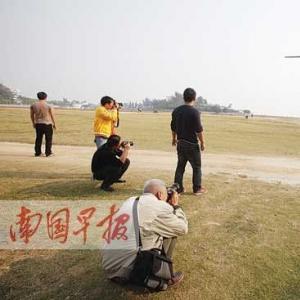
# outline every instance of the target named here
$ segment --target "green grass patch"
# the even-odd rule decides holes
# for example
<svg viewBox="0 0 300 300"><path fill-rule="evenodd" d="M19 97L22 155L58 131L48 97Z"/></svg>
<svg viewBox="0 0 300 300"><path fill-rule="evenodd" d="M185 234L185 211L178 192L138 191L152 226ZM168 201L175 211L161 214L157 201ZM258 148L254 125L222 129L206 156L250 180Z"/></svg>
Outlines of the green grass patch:
<svg viewBox="0 0 300 300"><path fill-rule="evenodd" d="M179 239L174 258L175 269L185 273L185 279L178 288L169 290L163 293L151 294L142 289L137 289L130 286L124 287L117 286L106 279L101 266L101 259L99 251L81 251L77 250L67 251L42 250L28 251L1 251L0 270L0 291L5 299L143 299L245 299L298 299L300 292L299 280L300 276L300 217L299 188L277 184L271 184L239 178L229 178L222 175L211 175L205 178L205 185L210 192L200 197L194 197L191 192L191 176L186 175L185 182L187 193L180 200L189 220L189 234ZM36 169L26 173L23 166L14 166L13 172L0 170L0 199L46 199L51 200L72 199L96 199L103 201L110 199L125 199L131 196L140 194L144 181L152 177L158 177L168 182L172 182L173 174L165 173L129 171L126 177L127 184L114 185L117 189L116 193L110 195L95 188L96 183L90 181L89 174L68 172L54 173L40 172Z"/></svg>
<svg viewBox="0 0 300 300"><path fill-rule="evenodd" d="M180 198L181 204L188 217L189 223L189 233L179 239L174 258L175 269L185 273L185 278L181 285L162 293L149 294L144 290L131 287L121 287L110 282L106 279L101 266L101 257L99 251L60 250L0 251L0 299L185 299L225 300L234 299L299 299L300 291L299 279L300 275L300 187L277 184L271 184L228 175L211 175L204 177L204 184L210 192L200 197L192 196L191 175L186 174L185 179L186 193ZM143 171L130 168L126 175L127 183L116 185L116 193L110 194L99 190L90 179L89 166L75 167L71 164L51 164L51 160L40 160L33 164L31 159L6 159L4 155L0 160L0 200L100 200L124 200L131 196L140 194L145 180L155 177L172 183L174 173L157 171ZM241 117L203 115L207 146L207 151L213 153L235 153L255 155L263 154L300 157L300 140L299 119L269 118L257 118L245 120ZM119 132L124 138L133 140L138 149L147 149L171 151L169 126L171 114L163 113L123 113L121 117L121 125ZM58 130L55 136L55 144L94 146L92 129L93 112L56 110ZM34 132L30 124L28 110L20 109L0 109L2 125L0 131L0 141L34 143Z"/></svg>

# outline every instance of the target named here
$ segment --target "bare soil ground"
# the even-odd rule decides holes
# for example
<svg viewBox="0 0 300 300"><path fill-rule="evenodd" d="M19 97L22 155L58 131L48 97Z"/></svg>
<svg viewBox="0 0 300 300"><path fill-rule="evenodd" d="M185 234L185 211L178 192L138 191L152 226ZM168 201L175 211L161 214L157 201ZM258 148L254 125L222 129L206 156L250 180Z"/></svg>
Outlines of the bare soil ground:
<svg viewBox="0 0 300 300"><path fill-rule="evenodd" d="M267 156L252 156L232 154L211 154L202 152L202 170L204 174L222 174L236 177L256 179L271 182L279 182L292 185L300 185L300 159L295 158ZM2 160L22 163L25 159L34 160L39 159L42 168L47 168L54 165L58 169L64 169L66 173L75 171L86 172L90 172L90 165L91 159L96 147L69 146L54 145L55 156L49 158L41 157L36 159L33 155L33 145L17 143L0 142L0 155ZM130 154L131 168L147 170L158 170L174 172L176 165L176 149L172 152L141 150L135 150L133 147ZM190 166L188 164L186 171L191 172Z"/></svg>

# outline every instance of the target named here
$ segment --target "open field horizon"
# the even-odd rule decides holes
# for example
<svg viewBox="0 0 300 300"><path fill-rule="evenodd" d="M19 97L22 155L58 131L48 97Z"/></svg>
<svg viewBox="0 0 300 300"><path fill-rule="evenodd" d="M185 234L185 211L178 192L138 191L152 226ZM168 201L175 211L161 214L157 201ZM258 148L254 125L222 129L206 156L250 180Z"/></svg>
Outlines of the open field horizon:
<svg viewBox="0 0 300 300"><path fill-rule="evenodd" d="M252 113L254 117L263 118L273 118L294 119L300 119L300 114L282 114L284 113L275 114L264 112L254 112ZM225 113L223 112L219 113L204 111L200 112L205 115L205 114L214 116L218 116L222 115L227 116L244 116L244 114L241 109L239 113ZM92 108L86 108L82 109L77 107L66 107L53 105L52 107L56 110L68 110L79 111L83 110L88 111L94 111L94 109ZM0 108L10 108L25 109L29 109L30 105L16 104L0 104ZM122 109L122 113L133 113L137 112L137 109ZM173 110L169 109L167 110L165 109L162 110L157 112L162 113L169 113ZM153 110L145 109L147 110L142 110L143 113L153 113ZM90 103L97 106L99 103L98 101Z"/></svg>

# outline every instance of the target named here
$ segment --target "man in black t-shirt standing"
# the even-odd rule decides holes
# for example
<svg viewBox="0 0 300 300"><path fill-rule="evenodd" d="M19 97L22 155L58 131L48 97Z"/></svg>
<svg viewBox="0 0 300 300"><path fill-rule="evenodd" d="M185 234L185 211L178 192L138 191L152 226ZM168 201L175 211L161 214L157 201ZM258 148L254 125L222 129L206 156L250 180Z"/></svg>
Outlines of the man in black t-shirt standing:
<svg viewBox="0 0 300 300"><path fill-rule="evenodd" d="M178 159L174 182L178 183L180 187L179 193L184 192L183 181L183 176L187 162L189 161L193 170L193 191L195 195L200 195L207 192L201 183L202 178L201 165L201 151L204 151L205 147L203 132L203 128L201 123L199 111L194 106L196 98L196 92L191 88L187 88L183 95L185 104L175 108L172 114L171 128L172 132L172 145L177 145L177 151ZM198 139L200 142L200 148L199 145Z"/></svg>
<svg viewBox="0 0 300 300"><path fill-rule="evenodd" d="M92 160L91 169L93 174L93 178L97 180L103 180L101 187L102 190L110 192L114 191L111 185L116 182L126 182L120 179L129 167L130 162L128 158L128 153L130 149L130 144L128 143L122 145L122 151L120 148L120 136L116 135L111 135L108 139L106 143L99 148L97 150L94 154Z"/></svg>

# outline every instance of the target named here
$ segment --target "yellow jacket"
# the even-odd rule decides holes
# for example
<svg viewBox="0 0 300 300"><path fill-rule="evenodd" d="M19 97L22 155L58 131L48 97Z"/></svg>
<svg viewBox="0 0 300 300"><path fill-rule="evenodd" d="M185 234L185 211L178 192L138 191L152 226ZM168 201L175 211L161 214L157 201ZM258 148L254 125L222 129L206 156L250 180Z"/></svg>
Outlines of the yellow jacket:
<svg viewBox="0 0 300 300"><path fill-rule="evenodd" d="M100 135L108 138L112 133L113 125L115 124L113 123L117 121L117 111L115 110L108 110L103 106L98 106L95 112L94 127L94 134L96 135Z"/></svg>

